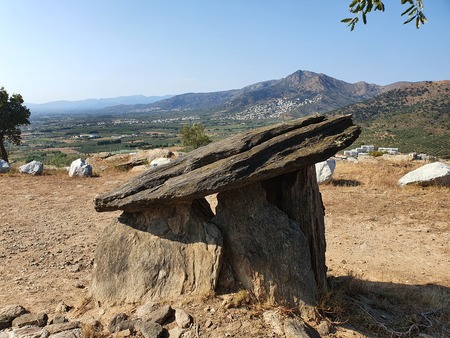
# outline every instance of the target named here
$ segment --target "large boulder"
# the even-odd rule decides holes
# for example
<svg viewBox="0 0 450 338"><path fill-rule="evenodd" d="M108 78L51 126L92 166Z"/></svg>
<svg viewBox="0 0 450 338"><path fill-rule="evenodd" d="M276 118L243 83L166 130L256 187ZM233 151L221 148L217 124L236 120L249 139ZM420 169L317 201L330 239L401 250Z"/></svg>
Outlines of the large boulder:
<svg viewBox="0 0 450 338"><path fill-rule="evenodd" d="M87 163L83 160L82 159L78 159L74 161L70 164L69 171L69 175L70 177L77 176L88 177L92 176L92 166Z"/></svg>
<svg viewBox="0 0 450 338"><path fill-rule="evenodd" d="M0 159L0 174L3 173L7 173L9 172L11 168L10 169L10 165L9 163L5 161Z"/></svg>
<svg viewBox="0 0 450 338"><path fill-rule="evenodd" d="M42 162L34 160L26 164L19 167L19 171L22 173L33 175L40 175L43 173L43 169L44 167Z"/></svg>
<svg viewBox="0 0 450 338"><path fill-rule="evenodd" d="M205 199L189 202L151 208L142 213L125 213L106 228L100 239L96 250L91 292L96 299L109 303L122 302L136 303L142 299L152 300L176 298L183 294L207 294L214 290L218 281L222 254L222 235L215 225L209 223L213 215Z"/></svg>
<svg viewBox="0 0 450 338"><path fill-rule="evenodd" d="M330 182L336 166L336 161L333 159L328 159L325 161L319 162L315 164L316 173L317 181L320 184L324 184Z"/></svg>
<svg viewBox="0 0 450 338"><path fill-rule="evenodd" d="M450 166L444 163L440 162L435 162L423 166L417 169L410 172L401 178L397 183L401 186L415 184L425 186L433 185L450 186Z"/></svg>

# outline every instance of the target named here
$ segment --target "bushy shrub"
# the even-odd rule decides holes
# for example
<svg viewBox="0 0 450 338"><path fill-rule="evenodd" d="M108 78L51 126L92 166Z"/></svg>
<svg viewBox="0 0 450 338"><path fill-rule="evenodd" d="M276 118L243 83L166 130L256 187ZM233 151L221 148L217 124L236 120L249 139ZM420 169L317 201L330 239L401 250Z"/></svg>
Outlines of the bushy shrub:
<svg viewBox="0 0 450 338"><path fill-rule="evenodd" d="M379 157L384 155L385 154L387 153L383 151L373 150L375 151L372 151L368 153L369 155L370 156L375 157Z"/></svg>
<svg viewBox="0 0 450 338"><path fill-rule="evenodd" d="M195 149L210 143L211 139L206 135L203 124L197 124L189 125L187 124L182 127L180 131L180 135L183 146L189 149Z"/></svg>
<svg viewBox="0 0 450 338"><path fill-rule="evenodd" d="M81 156L78 154L66 154L59 151L56 151L51 154L49 154L45 157L43 161L44 165L50 165L58 167L63 167L70 166L71 163L75 160Z"/></svg>

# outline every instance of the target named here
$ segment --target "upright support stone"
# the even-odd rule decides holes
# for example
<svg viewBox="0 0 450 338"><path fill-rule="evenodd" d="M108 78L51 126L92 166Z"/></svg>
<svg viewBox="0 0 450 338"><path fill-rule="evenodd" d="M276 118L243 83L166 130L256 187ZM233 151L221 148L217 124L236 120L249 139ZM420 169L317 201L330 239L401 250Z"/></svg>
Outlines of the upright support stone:
<svg viewBox="0 0 450 338"><path fill-rule="evenodd" d="M153 300L174 298L184 294L207 294L215 289L218 279L222 254L222 237L220 231L210 221L212 214L206 201L202 199L187 203L164 206L156 206L144 212L131 214L125 213L106 228L100 239L96 250L93 277L91 284L92 295L97 299L107 303L137 302L143 299Z"/></svg>
<svg viewBox="0 0 450 338"><path fill-rule="evenodd" d="M311 262L314 273L317 286L320 291L326 289L326 274L327 270L325 262L326 241L325 236L324 208L316 177L315 167L311 166L302 168L296 172L283 175L262 183L265 188L270 202L275 205L292 219L298 222L302 231L306 236L310 251Z"/></svg>
<svg viewBox="0 0 450 338"><path fill-rule="evenodd" d="M316 180L314 167L307 167L293 173L287 174L265 181L218 194L218 204L213 222L219 227L224 237L225 256L239 282L246 288L251 290L261 299L291 307L316 304L317 291L325 287L325 242L323 206Z"/></svg>

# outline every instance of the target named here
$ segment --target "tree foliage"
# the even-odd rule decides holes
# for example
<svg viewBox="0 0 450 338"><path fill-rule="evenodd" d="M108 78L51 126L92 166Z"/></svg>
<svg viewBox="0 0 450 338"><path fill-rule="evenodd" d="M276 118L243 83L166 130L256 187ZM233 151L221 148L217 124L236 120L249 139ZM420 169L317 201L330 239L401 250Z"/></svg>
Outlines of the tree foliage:
<svg viewBox="0 0 450 338"><path fill-rule="evenodd" d="M183 146L189 149L195 149L199 147L203 146L211 142L211 139L206 135L203 124L196 124L190 125L186 124L181 128L180 135Z"/></svg>
<svg viewBox="0 0 450 338"><path fill-rule="evenodd" d="M340 22L347 23L351 30L353 30L361 17L364 24L368 23L367 22L367 14L373 11L379 10L384 12L385 8L384 3L380 0L352 0L349 6L349 11L356 15L352 18L345 18ZM408 8L400 16L406 16L409 18L403 23L406 24L414 20L415 20L416 28L420 28L420 24L425 24L427 20L423 12L423 0L401 0L401 5L408 5Z"/></svg>
<svg viewBox="0 0 450 338"><path fill-rule="evenodd" d="M2 159L8 162L8 155L4 144L7 140L18 146L21 142L21 131L19 126L29 124L30 111L27 107L23 105L24 101L20 94L13 94L10 96L2 86L0 89L0 152Z"/></svg>

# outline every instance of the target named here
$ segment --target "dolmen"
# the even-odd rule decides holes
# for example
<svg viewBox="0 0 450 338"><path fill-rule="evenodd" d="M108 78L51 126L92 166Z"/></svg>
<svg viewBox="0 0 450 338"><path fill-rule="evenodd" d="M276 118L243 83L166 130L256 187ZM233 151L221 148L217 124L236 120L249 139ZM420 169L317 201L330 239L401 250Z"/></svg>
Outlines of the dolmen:
<svg viewBox="0 0 450 338"><path fill-rule="evenodd" d="M240 288L249 289L259 300L291 307L316 304L316 294L326 288L324 209L316 178L315 163L324 161L352 144L360 133L360 128L354 125L350 116L328 117L317 115L241 133L197 149L167 164L151 168L112 191L97 196L94 201L96 210L100 212L122 210L123 214L106 227L99 241L95 254L93 275L90 288L92 297L104 303L131 303L174 299L184 295L200 295ZM217 206L214 214L204 197L217 193Z"/></svg>

